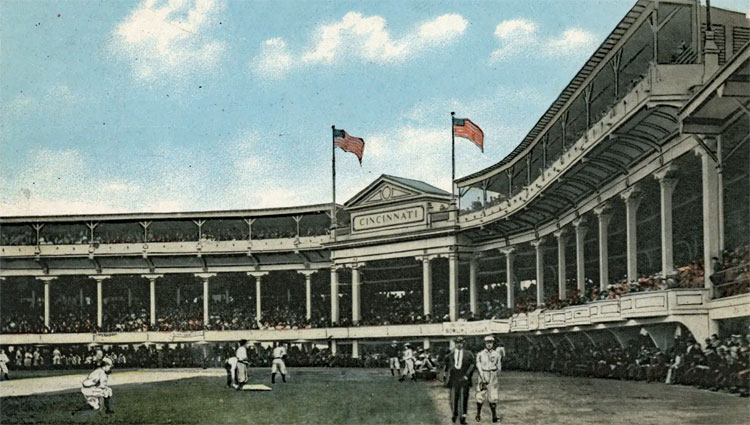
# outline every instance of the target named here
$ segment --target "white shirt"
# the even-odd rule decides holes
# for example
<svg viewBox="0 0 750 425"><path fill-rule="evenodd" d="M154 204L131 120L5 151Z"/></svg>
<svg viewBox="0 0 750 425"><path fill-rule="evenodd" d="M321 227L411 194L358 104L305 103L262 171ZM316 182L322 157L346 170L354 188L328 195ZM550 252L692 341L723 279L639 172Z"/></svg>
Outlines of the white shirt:
<svg viewBox="0 0 750 425"><path fill-rule="evenodd" d="M479 370L483 372L490 372L499 371L501 367L502 354L496 349L487 349L485 348L477 354L476 361L476 365Z"/></svg>
<svg viewBox="0 0 750 425"><path fill-rule="evenodd" d="M8 357L5 353L1 353L0 356L0 363L7 363L9 362L9 358Z"/></svg>
<svg viewBox="0 0 750 425"><path fill-rule="evenodd" d="M101 368L97 368L89 374L83 382L83 387L93 387L106 388L108 384L108 376L106 372Z"/></svg>
<svg viewBox="0 0 750 425"><path fill-rule="evenodd" d="M460 369L461 367L462 362L463 358L463 349L456 350L454 354L454 359L455 361L454 366L456 369Z"/></svg>
<svg viewBox="0 0 750 425"><path fill-rule="evenodd" d="M403 356L403 360L405 361L409 360L413 360L413 350L409 348L406 348L404 351Z"/></svg>
<svg viewBox="0 0 750 425"><path fill-rule="evenodd" d="M240 346L236 351L236 356L238 361L247 361L248 359L247 350L245 346Z"/></svg>
<svg viewBox="0 0 750 425"><path fill-rule="evenodd" d="M284 346L278 346L273 349L273 357L274 359L281 358L287 354L286 349Z"/></svg>

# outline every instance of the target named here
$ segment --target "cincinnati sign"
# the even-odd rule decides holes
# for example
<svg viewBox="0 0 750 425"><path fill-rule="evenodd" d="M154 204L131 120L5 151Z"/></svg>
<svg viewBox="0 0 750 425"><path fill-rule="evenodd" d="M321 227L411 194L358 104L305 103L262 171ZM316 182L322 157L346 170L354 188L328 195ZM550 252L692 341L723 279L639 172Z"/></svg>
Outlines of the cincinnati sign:
<svg viewBox="0 0 750 425"><path fill-rule="evenodd" d="M354 217L352 221L353 231L361 231L408 224L422 222L425 217L423 206L417 206L408 208L360 215Z"/></svg>

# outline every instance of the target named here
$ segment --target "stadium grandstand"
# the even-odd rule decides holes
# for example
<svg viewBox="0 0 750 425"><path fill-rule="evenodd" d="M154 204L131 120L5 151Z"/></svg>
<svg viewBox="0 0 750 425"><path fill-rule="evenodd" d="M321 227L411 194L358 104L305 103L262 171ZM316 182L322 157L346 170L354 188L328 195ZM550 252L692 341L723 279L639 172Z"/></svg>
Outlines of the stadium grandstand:
<svg viewBox="0 0 750 425"><path fill-rule="evenodd" d="M76 366L86 359L88 345L101 345L141 364L163 364L154 347L201 351L207 361L221 363L205 346L218 352L238 340L289 343L312 359L310 364L322 364L315 347L326 346L327 353L344 365L357 365L371 347L398 339L423 346L447 343L453 336L495 334L516 357L514 367L529 370L577 370L595 376L666 380L672 355L696 344L747 347L750 319L750 26L745 14L713 8L708 26L706 8L691 0L638 0L512 152L499 163L453 181L457 197L428 183L398 176L382 175L340 206L333 221L330 203L287 208L167 213L0 217L0 329L3 347L17 347L12 357L44 347L64 347ZM629 367L638 358L650 358L655 370ZM609 361L622 355L622 367L601 369L599 360ZM700 383L709 378L698 373L685 375L685 382ZM729 374L722 385L737 384L737 376ZM132 346L147 346L146 352L128 351ZM575 359L581 349L592 354Z"/></svg>

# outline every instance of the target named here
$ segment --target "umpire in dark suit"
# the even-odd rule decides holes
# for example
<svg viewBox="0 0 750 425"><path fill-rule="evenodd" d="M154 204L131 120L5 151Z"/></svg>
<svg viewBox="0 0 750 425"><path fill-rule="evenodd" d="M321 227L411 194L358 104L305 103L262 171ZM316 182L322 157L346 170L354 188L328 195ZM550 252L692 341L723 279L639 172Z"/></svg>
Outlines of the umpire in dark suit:
<svg viewBox="0 0 750 425"><path fill-rule="evenodd" d="M460 412L460 424L466 424L469 394L469 389L471 386L472 376L475 366L475 359L473 354L468 350L464 349L464 338L460 336L455 339L455 349L446 357L446 362L448 382L451 392L452 422L456 422Z"/></svg>

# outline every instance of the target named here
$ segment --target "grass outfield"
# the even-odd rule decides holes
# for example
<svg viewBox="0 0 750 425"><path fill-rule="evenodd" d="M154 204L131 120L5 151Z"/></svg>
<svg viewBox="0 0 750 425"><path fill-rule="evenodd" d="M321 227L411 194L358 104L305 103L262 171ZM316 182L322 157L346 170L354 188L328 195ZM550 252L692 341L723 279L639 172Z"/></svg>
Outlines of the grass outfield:
<svg viewBox="0 0 750 425"><path fill-rule="evenodd" d="M113 414L90 417L71 417L70 412L85 402L80 392L4 398L0 400L0 424L25 423L53 424L74 423L133 423L142 424L165 423L198 424L239 423L271 424L434 424L439 422L433 402L422 383L398 382L390 376L387 370L337 369L330 370L295 369L287 384L277 382L270 392L243 392L227 389L224 377L201 377L158 383L114 387ZM270 377L253 370L250 383L262 383L270 386Z"/></svg>

